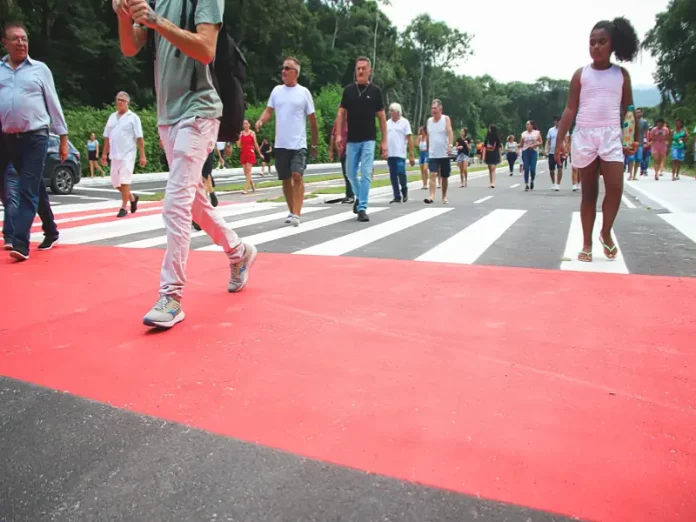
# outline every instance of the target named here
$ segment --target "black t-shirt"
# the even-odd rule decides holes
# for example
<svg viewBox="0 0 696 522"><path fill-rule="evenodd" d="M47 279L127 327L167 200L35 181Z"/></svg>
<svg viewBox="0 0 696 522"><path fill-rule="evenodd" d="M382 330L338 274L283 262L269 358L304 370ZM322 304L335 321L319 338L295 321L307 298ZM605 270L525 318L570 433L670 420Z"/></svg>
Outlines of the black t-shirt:
<svg viewBox="0 0 696 522"><path fill-rule="evenodd" d="M488 136L484 142L484 151L487 152L494 152L498 151L501 146L501 144L499 140ZM494 149L492 150L488 150L487 147L491 147Z"/></svg>
<svg viewBox="0 0 696 522"><path fill-rule="evenodd" d="M470 151L469 146L468 139L464 138L458 138L457 141L457 147L462 147L462 149L457 149L458 154L462 153L468 156Z"/></svg>
<svg viewBox="0 0 696 522"><path fill-rule="evenodd" d="M351 142L376 141L376 125L375 120L377 112L384 110L384 106L381 91L378 87L371 83L361 86L356 83L352 83L344 88L340 106L347 111L348 133L347 141Z"/></svg>

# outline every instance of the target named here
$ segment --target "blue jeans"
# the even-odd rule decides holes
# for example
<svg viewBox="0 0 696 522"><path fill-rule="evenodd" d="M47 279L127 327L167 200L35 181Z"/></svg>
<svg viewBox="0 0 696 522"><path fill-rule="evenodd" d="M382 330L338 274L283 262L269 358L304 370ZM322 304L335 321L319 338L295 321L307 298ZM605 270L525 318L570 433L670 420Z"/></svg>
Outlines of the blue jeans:
<svg viewBox="0 0 696 522"><path fill-rule="evenodd" d="M641 173L647 173L648 168L650 163L651 155L651 149L646 149L648 150L643 149L643 155L641 163Z"/></svg>
<svg viewBox="0 0 696 522"><path fill-rule="evenodd" d="M394 199L401 201L402 197L406 197L408 193L408 188L406 172L406 162L405 158L395 157L388 157L388 165L392 187L393 189Z"/></svg>
<svg viewBox="0 0 696 522"><path fill-rule="evenodd" d="M538 152L533 149L529 148L522 151L522 158L524 166L524 176L525 184L528 184L530 175L531 173L531 181L534 182L536 174L536 169L538 157Z"/></svg>
<svg viewBox="0 0 696 522"><path fill-rule="evenodd" d="M9 212L8 208L11 206L17 207L19 203L19 177L11 162L6 170L10 172L6 178L5 172L0 172L0 199L4 205L7 218L3 223L2 234L6 243L14 243L14 234L12 222L9 218ZM39 192L38 214L41 220L43 233L46 238L59 238L59 233L55 221L46 187L42 176Z"/></svg>
<svg viewBox="0 0 696 522"><path fill-rule="evenodd" d="M10 163L5 171L5 192L7 204L5 222L10 221L11 238L6 236L6 240L10 240L15 248L28 253L31 228L39 207L39 201L43 199L50 213L50 207L43 179L43 172L48 145L48 134L26 134L21 137L4 136L8 158ZM55 226L51 211L50 222Z"/></svg>
<svg viewBox="0 0 696 522"><path fill-rule="evenodd" d="M348 142L346 149L346 166L347 176L358 200L357 211L366 210L368 201L372 177L372 173L376 141L366 141L364 142ZM358 180L358 169L360 166L361 176Z"/></svg>

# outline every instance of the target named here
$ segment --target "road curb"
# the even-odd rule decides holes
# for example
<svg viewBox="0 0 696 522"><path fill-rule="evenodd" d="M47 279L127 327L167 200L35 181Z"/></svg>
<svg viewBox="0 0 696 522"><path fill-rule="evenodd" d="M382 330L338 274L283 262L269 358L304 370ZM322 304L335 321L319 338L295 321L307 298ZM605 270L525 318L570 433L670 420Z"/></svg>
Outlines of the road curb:
<svg viewBox="0 0 696 522"><path fill-rule="evenodd" d="M133 183L166 181L168 177L169 172L162 172L158 173L133 174ZM82 177L76 188L83 187L89 187L112 186L110 176L105 177L93 178ZM213 173L216 179L235 175L244 175L243 168L227 168L225 169L215 169ZM334 169L341 170L341 163L328 163L326 164L313 164L307 165L305 172L309 172L318 171L326 169ZM374 167L387 167L387 162L383 160L378 160L374 162ZM256 167L252 167L252 174L261 174L261 166Z"/></svg>

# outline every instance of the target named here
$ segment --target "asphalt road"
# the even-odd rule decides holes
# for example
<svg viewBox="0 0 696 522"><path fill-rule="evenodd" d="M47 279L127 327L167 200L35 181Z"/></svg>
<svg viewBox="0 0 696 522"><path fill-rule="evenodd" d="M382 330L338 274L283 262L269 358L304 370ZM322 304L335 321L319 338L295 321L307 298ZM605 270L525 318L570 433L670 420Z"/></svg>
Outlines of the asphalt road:
<svg viewBox="0 0 696 522"><path fill-rule="evenodd" d="M265 189L245 196L237 193L220 196L223 202L245 203L248 207L220 207L226 220L241 236L257 244L261 252L303 253L333 256L344 255L471 264L618 273L687 276L696 275L696 245L660 216L664 211L648 207L626 191L614 230L620 253L615 261L607 262L599 245L595 242L594 263L580 263L575 259L583 241L579 219L580 192L571 191L570 171L566 171L559 191L552 191L547 162L539 162L535 189L525 193L522 175L517 171L510 177L505 169L498 169L495 189L488 188L487 172L472 172L468 188L460 188L458 172L450 178L449 204L443 206L439 192L434 204L428 206L422 201L428 192L420 189L420 182L412 182L408 203L390 205L391 193L389 188L372 190L369 212L372 218L369 224L357 224L349 206L306 200L302 226L289 229L284 223L286 208L284 204L262 204L254 206L254 201L279 195L280 188ZM71 222L61 233L61 241L65 243L123 246L131 248L165 248L164 228L160 216L138 213L115 223ZM191 249L216 249L207 235L200 231L192 237ZM99 220L111 219L107 211L95 209L100 216ZM341 195L330 195L324 200L336 200ZM599 232L599 216L594 235ZM601 217L601 193L598 208ZM342 180L331 184L342 186ZM33 237L40 239L38 231Z"/></svg>

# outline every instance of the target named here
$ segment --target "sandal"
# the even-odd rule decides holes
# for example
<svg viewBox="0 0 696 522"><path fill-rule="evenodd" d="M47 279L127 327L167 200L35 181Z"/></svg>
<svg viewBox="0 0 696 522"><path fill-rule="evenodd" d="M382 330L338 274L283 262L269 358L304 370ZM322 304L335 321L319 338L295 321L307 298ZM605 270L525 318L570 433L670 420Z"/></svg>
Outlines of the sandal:
<svg viewBox="0 0 696 522"><path fill-rule="evenodd" d="M592 262L592 252L590 251L580 251L578 255L578 261L583 262Z"/></svg>
<svg viewBox="0 0 696 522"><path fill-rule="evenodd" d="M618 253L617 249L617 245L615 244L611 248L604 242L603 238L600 233L599 240L603 247L605 251L605 256L610 260L614 260L616 257ZM607 255L607 251L609 252Z"/></svg>

